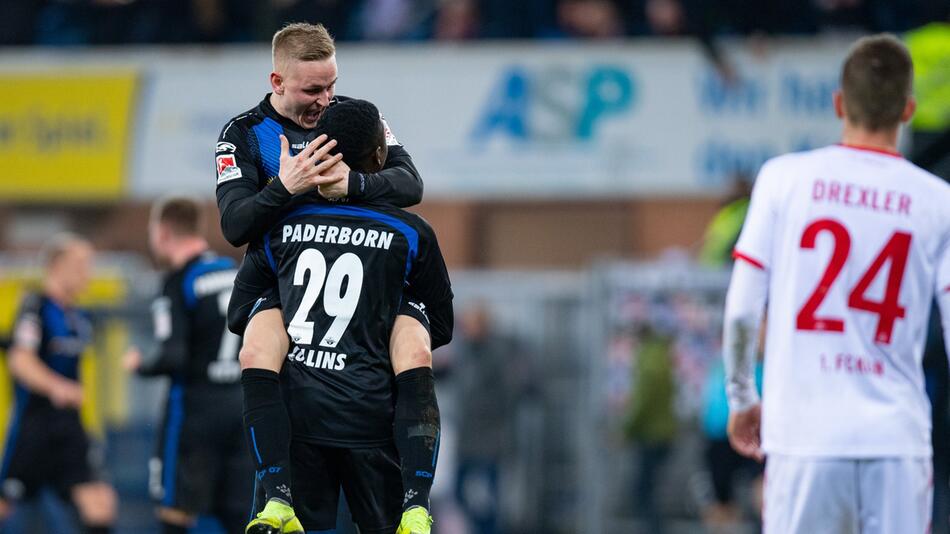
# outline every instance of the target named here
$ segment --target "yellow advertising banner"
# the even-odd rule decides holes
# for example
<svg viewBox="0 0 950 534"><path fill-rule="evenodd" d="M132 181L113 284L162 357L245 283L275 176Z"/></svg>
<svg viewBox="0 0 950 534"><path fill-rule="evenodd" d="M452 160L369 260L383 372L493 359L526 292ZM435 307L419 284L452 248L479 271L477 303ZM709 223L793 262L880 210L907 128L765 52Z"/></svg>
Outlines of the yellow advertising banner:
<svg viewBox="0 0 950 534"><path fill-rule="evenodd" d="M0 200L72 202L114 200L124 192L127 155L130 149L130 136L136 81L134 71L110 71L100 74L60 73L38 74L0 74L0 164L3 168L3 177L0 181Z"/></svg>

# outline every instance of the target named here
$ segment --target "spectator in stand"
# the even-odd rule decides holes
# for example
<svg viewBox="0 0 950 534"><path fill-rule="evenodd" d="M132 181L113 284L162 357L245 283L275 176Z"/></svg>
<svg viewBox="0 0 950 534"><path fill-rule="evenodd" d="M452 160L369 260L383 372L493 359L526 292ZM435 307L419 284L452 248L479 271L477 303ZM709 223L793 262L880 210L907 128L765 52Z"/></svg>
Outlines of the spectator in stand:
<svg viewBox="0 0 950 534"><path fill-rule="evenodd" d="M945 5L942 10L943 21L934 22L908 32L904 37L914 62L914 90L919 104L911 123L911 161L946 180L950 180L950 66L946 63L950 46L950 6Z"/></svg>
<svg viewBox="0 0 950 534"><path fill-rule="evenodd" d="M705 266L713 268L721 268L732 264L732 254L748 210L751 197L752 178L738 173L734 178L729 192L720 208L708 225L705 232L699 258L700 263Z"/></svg>
<svg viewBox="0 0 950 534"><path fill-rule="evenodd" d="M638 456L634 500L646 524L646 533L661 534L665 531L665 523L657 503L657 487L662 479L661 474L668 459L677 431L677 420L674 408L675 393L673 353L673 338L650 325L642 325L638 334L640 342L635 359L631 398L624 424L625 437L637 448Z"/></svg>
<svg viewBox="0 0 950 534"><path fill-rule="evenodd" d="M625 31L617 5L611 0L559 0L556 8L558 27L565 36L570 37L599 39L608 38L616 38L624 35Z"/></svg>
<svg viewBox="0 0 950 534"><path fill-rule="evenodd" d="M270 0L273 17L272 21L275 26L272 29L271 34L289 21L310 21L321 23L337 41L348 40L352 35L349 29L357 3L350 0Z"/></svg>
<svg viewBox="0 0 950 534"><path fill-rule="evenodd" d="M435 39L441 41L460 41L473 39L479 37L479 11L475 0L445 0L440 3L440 7L436 16L433 33Z"/></svg>
<svg viewBox="0 0 950 534"><path fill-rule="evenodd" d="M499 483L502 465L511 452L517 407L527 376L527 359L516 340L495 330L488 309L482 304L478 304L462 313L460 325L462 335L454 343L457 355L454 373L457 386L460 425L458 439L456 491L458 501L468 519L472 534L496 534L502 532L500 518L500 503L504 493Z"/></svg>
<svg viewBox="0 0 950 534"><path fill-rule="evenodd" d="M403 40L412 39L417 40L425 37L426 22L431 18L434 7L430 0L364 0L353 14L348 30L354 39L374 41L379 40Z"/></svg>

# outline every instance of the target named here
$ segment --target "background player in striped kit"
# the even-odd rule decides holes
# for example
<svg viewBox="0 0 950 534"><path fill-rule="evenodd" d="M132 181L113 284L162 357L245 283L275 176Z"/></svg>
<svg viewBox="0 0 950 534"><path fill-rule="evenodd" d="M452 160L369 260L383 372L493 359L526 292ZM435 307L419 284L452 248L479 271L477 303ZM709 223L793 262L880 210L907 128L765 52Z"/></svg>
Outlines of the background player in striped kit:
<svg viewBox="0 0 950 534"><path fill-rule="evenodd" d="M4 499L11 502L32 498L44 487L53 488L64 500L71 500L76 507L85 533L102 534L110 532L116 515L117 498L111 486L99 480L90 459L90 442L80 420L79 409L83 401L83 390L79 378L79 358L92 340L92 324L86 314L76 307L76 300L89 284L94 253L90 242L75 235L65 234L52 238L43 252L45 271L42 290L25 296L15 322L8 364L15 381L15 411L9 430L0 479L3 485Z"/></svg>
<svg viewBox="0 0 950 534"><path fill-rule="evenodd" d="M166 534L185 533L199 515L214 515L230 533L242 531L250 507L253 467L244 441L241 411L240 369L237 358L241 338L227 330L226 313L236 271L234 261L211 252L204 236L204 218L200 204L186 197L169 197L153 204L149 228L149 241L153 257L171 270L165 275L161 293L152 304L155 342L144 358L135 349L126 355L126 367L145 376L168 376L171 382L155 454L150 463L150 491L157 504L157 513Z"/></svg>

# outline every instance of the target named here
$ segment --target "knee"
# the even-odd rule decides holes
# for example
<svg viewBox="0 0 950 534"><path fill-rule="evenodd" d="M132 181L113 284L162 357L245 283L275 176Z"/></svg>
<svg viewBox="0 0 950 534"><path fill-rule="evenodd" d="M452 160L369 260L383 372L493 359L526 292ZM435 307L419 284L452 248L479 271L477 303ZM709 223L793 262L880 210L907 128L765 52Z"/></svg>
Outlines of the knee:
<svg viewBox="0 0 950 534"><path fill-rule="evenodd" d="M392 361L394 372L397 375L405 371L417 368L426 367L432 367L432 352L428 344L421 341L417 343L405 344L400 347L398 351L393 353Z"/></svg>
<svg viewBox="0 0 950 534"><path fill-rule="evenodd" d="M250 368L258 368L279 371L284 355L272 348L268 349L265 345L254 342L253 340L245 339L245 342L241 348L239 354L239 361L242 370Z"/></svg>

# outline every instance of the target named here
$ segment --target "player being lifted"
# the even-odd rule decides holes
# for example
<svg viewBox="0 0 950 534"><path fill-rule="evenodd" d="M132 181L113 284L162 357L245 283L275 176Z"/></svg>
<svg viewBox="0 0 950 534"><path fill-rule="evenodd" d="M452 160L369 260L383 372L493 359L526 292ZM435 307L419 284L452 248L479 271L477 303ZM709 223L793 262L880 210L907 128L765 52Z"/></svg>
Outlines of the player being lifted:
<svg viewBox="0 0 950 534"><path fill-rule="evenodd" d="M932 500L930 410L920 363L931 301L937 295L945 333L950 334L950 186L902 158L896 151L899 125L911 118L915 105L911 95L912 63L906 48L893 36L879 35L858 40L842 66L840 91L834 95L834 109L845 124L841 144L771 159L762 168L755 185L750 210L735 250L736 262L726 302L724 340L731 441L739 453L759 457L767 453L764 529L765 533L907 533L928 531ZM763 399L760 407L753 376L757 335L767 303Z"/></svg>
<svg viewBox="0 0 950 534"><path fill-rule="evenodd" d="M422 183L409 155L386 130L389 148L383 169L375 173L352 172L339 154L327 157L335 142L316 134L313 129L320 114L330 106L347 98L333 96L337 75L334 42L321 25L291 24L276 33L273 40L274 71L269 75L273 89L255 109L234 118L223 129L216 148L217 196L224 235L235 247L250 243L252 250L280 216L298 202L326 202L324 198L350 202L384 202L399 206L415 205L422 197ZM246 261L237 275L229 312L231 330L245 335L240 355L246 435L257 463L258 480L268 501L262 512L248 527L247 532L300 532L292 507L289 458L290 422L280 395L278 375L287 352L288 342L274 287L266 289L242 282ZM404 361L411 367L432 366L426 305L406 295L393 329L392 353L394 361ZM451 321L436 321L445 314L432 313L432 347L450 337ZM418 497L412 502L427 504L431 479L417 477ZM411 515L419 515L428 512L419 506ZM250 310L256 311L244 330Z"/></svg>
<svg viewBox="0 0 950 534"><path fill-rule="evenodd" d="M171 383L155 455L150 463L150 491L158 504L157 513L165 534L184 533L194 524L198 515L214 515L229 532L240 532L244 527L251 501L253 466L244 443L242 417L234 408L241 404L240 371L237 358L241 338L227 330L226 312L236 270L233 260L215 255L204 238L204 219L201 206L193 200L181 197L171 197L154 203L149 223L149 242L154 258L172 270L164 278L161 295L152 303L155 344L144 359L136 350L126 355L126 367L145 376L169 376Z"/></svg>
<svg viewBox="0 0 950 534"><path fill-rule="evenodd" d="M337 499L341 486L362 533L428 533L431 521L427 513L415 517L410 513L429 503L420 500L420 479L432 481L436 465L439 423L431 367L391 357L390 336L407 285L415 288L418 296L451 319L452 292L446 269L434 232L422 218L387 205L335 206L313 204L300 206L284 216L264 240L262 249L248 255L247 261L257 269L262 286L276 277L287 331L293 341L282 376L285 400L291 415L293 438L291 449L292 484L298 515L307 531L332 529L336 523ZM378 168L386 158L385 127L374 104L360 100L349 100L326 109L316 128L334 138L350 167L363 170Z"/></svg>
<svg viewBox="0 0 950 534"><path fill-rule="evenodd" d="M23 499L32 499L44 486L53 489L64 499L74 502L85 534L103 534L111 532L116 513L117 499L112 486L97 480L90 459L90 442L81 423L79 411L84 392L79 382L79 359L92 340L92 325L88 317L75 306L77 298L88 286L94 252L92 246L81 237L65 234L53 238L44 250L45 272L42 291L28 294L24 299L15 321L8 363L15 385L15 410L10 424L0 478L4 492L3 498L14 503Z"/></svg>

